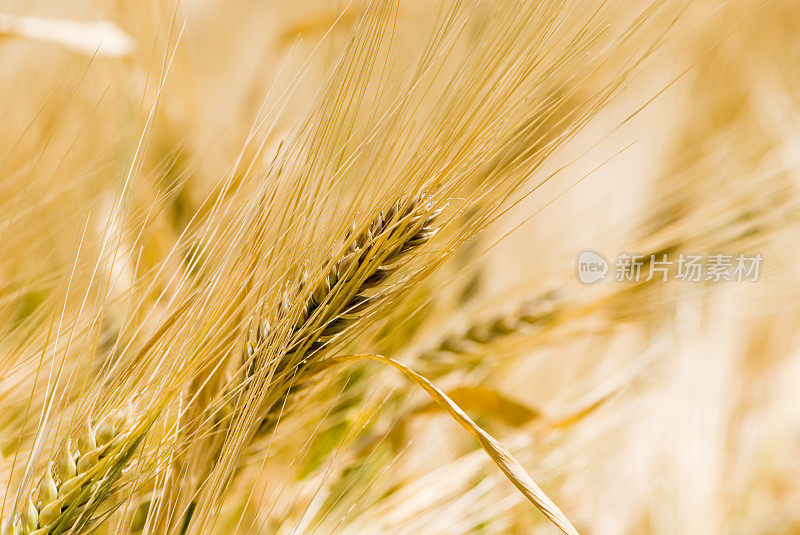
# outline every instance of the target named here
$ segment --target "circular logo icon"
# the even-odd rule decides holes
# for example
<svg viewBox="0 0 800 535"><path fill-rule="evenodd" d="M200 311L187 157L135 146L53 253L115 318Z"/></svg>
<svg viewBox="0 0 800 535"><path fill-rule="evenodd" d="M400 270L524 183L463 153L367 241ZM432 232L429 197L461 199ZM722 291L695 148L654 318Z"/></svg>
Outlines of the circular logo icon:
<svg viewBox="0 0 800 535"><path fill-rule="evenodd" d="M591 250L584 250L579 255L577 261L577 275L580 282L587 284L591 284L596 282L605 278L608 272L609 266L607 261L599 254Z"/></svg>

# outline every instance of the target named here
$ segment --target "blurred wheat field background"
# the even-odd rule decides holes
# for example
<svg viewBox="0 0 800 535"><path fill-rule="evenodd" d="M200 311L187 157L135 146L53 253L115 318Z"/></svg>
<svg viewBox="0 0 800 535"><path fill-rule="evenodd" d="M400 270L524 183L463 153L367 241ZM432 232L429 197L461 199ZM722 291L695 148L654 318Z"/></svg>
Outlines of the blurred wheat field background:
<svg viewBox="0 0 800 535"><path fill-rule="evenodd" d="M10 0L0 6L0 472L2 533L550 534L783 534L800 533L800 352L800 253L796 247L800 217L800 5L791 0L672 1L363 0L123 2ZM659 258L722 255L763 258L755 281L647 277ZM595 284L580 282L578 258L587 250L607 260L609 272ZM642 255L641 277L615 281L623 255Z"/></svg>

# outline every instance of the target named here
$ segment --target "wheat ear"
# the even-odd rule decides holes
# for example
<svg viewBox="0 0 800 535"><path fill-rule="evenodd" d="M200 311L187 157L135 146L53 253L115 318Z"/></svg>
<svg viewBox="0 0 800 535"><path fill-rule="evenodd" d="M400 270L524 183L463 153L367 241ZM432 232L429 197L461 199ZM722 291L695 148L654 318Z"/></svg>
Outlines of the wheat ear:
<svg viewBox="0 0 800 535"><path fill-rule="evenodd" d="M62 532L75 528L89 520L94 496L101 492L108 492L121 473L140 441L142 434L131 422L131 406L94 425L88 420L76 439L77 453L69 442L60 450L55 461L50 463L38 486L29 496L14 526L14 532L29 535L42 535Z"/></svg>
<svg viewBox="0 0 800 535"><path fill-rule="evenodd" d="M427 376L437 376L450 371L453 367L468 368L481 362L482 351L490 345L534 327L542 326L554 319L558 309L557 295L552 292L544 296L526 301L511 311L499 313L487 318L478 320L457 333L446 336L431 348L422 352L418 357L423 366Z"/></svg>
<svg viewBox="0 0 800 535"><path fill-rule="evenodd" d="M288 319L293 310L293 297L303 293L308 282L303 281L291 292L286 292L279 307L277 321L292 321L293 325L288 348L282 353L274 374L271 389L279 389L280 379L289 379L292 383L284 388L280 397L275 399L264 413L257 435L265 434L275 424L283 399L302 387L312 374L303 373L312 357L316 356L335 337L357 321L369 306L381 298L375 293L388 277L402 265L402 260L431 239L439 229L434 224L442 209L434 209L423 194L411 199L399 200L375 217L365 229L358 233L351 229L345 253L338 259L333 254L328 262L331 266L315 289L304 300L297 318ZM244 353L246 376L254 375L257 360L273 335L269 323L262 319L248 332ZM247 379L240 379L229 384L229 392L245 390ZM224 413L230 415L234 409L236 394L228 394Z"/></svg>
<svg viewBox="0 0 800 535"><path fill-rule="evenodd" d="M324 351L340 335L364 316L368 308L383 298L381 291L386 289L386 280L401 267L410 255L433 238L438 229L434 224L441 211L429 195L421 194L411 198L400 199L375 217L363 230L351 229L341 252L331 255L326 264L324 275L311 284L305 276L281 297L274 318L274 329L260 312L257 325L247 333L242 370L225 388L224 423L218 421L218 417L210 417L207 421L227 427L229 435L234 413L241 413L248 400L258 398L257 427L249 437L248 443L268 433L276 425L281 408L288 406L287 400L313 377L309 366L321 359ZM229 440L235 440L235 433L217 445L205 475L209 476L221 460ZM193 515L187 511L186 526ZM259 378L267 378L266 383L258 383Z"/></svg>
<svg viewBox="0 0 800 535"><path fill-rule="evenodd" d="M371 221L365 229L357 234L353 231L344 255L337 260L331 259L331 267L302 304L298 315L294 318L289 346L280 358L274 376L276 382L283 378L292 379L292 386L285 390L281 399L293 389L299 388L308 377L304 372L311 361L317 359L322 349L359 319L368 307L380 299L380 290L388 278L403 264L404 259L434 237L438 229L434 224L442 208L434 208L432 202L422 194L412 199L399 200ZM264 347L270 335L269 325L262 324L250 333L246 349L246 359L257 359L259 350ZM285 295L280 307L278 321L285 320L295 307L292 301L292 295L303 295L304 282L291 294ZM269 429L274 422L279 404L275 401L267 411L260 429Z"/></svg>

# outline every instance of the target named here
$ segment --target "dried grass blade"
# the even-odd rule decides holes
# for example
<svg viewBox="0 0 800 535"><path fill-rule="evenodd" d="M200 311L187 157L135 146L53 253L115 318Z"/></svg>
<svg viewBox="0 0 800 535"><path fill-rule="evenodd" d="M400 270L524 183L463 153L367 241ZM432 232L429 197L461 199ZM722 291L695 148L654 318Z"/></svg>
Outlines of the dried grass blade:
<svg viewBox="0 0 800 535"><path fill-rule="evenodd" d="M405 365L390 358L375 354L355 354L328 358L318 365L325 368L338 364L350 363L362 360L373 360L392 366L425 390L428 395L476 439L481 447L506 476L522 493L530 501L566 535L580 535L564 514L534 481L518 461L506 448L474 422L464 411L443 392L424 377Z"/></svg>

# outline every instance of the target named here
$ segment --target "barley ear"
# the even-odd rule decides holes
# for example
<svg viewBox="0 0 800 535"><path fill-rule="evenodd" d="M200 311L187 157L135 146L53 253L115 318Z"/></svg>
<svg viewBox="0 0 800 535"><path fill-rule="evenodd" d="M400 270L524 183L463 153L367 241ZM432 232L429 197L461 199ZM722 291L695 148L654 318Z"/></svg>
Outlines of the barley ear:
<svg viewBox="0 0 800 535"><path fill-rule="evenodd" d="M70 440L59 450L56 460L48 466L34 493L29 496L17 522L23 533L34 535L45 535L72 529L80 529L95 508L102 504L116 479L129 460L133 451L141 441L143 431L133 431L129 425L129 409L125 409L93 426L91 419L87 419L79 432L75 443L78 450L74 449ZM105 490L100 497L99 489Z"/></svg>

